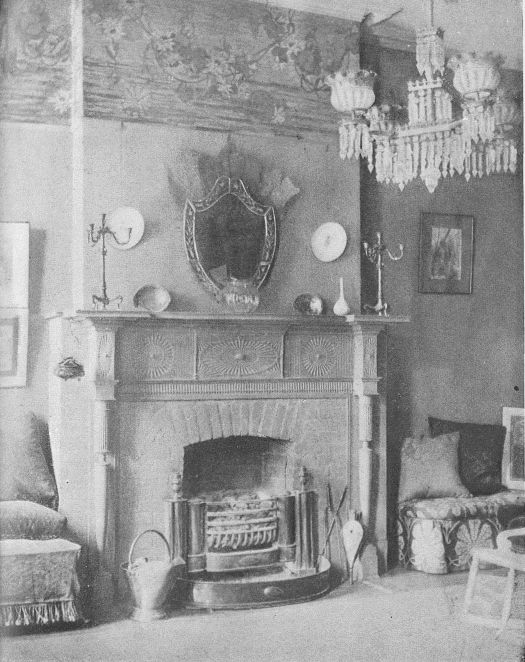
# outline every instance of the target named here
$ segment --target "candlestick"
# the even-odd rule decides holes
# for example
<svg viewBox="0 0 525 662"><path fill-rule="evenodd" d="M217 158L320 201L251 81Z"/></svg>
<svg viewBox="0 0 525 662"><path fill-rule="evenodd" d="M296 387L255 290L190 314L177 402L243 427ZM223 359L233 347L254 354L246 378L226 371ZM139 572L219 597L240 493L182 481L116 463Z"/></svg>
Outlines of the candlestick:
<svg viewBox="0 0 525 662"><path fill-rule="evenodd" d="M102 214L101 226L96 230L94 223L89 224L88 241L93 247L102 239L102 295L92 295L93 306L98 307L100 303L105 310L111 302L116 302L119 308L124 298L120 295L110 298L107 294L106 269L106 257L107 253L106 240L106 236L110 235L117 245L124 245L128 243L131 237L132 228L128 228L128 236L125 241L121 241L117 238L116 233L111 230L106 224L106 214Z"/></svg>
<svg viewBox="0 0 525 662"><path fill-rule="evenodd" d="M387 316L388 304L383 298L383 283L384 253L393 261L398 261L403 257L404 249L403 244L399 244L400 255L394 256L383 242L381 232L376 232L376 243L370 246L367 241L362 242L365 255L370 262L375 266L377 273L377 302L373 306L365 304L364 309L369 312L375 313L381 316Z"/></svg>

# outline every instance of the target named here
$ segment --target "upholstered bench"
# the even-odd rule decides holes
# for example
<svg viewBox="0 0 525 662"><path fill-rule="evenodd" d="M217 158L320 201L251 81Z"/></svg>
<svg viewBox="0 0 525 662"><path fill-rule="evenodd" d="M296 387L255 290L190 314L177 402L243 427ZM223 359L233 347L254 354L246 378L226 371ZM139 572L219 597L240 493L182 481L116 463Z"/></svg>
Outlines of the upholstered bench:
<svg viewBox="0 0 525 662"><path fill-rule="evenodd" d="M421 499L415 499L402 504L398 512L399 558L402 566L438 575L468 569L473 546L495 548L497 534L506 527L511 520L525 513L525 492L510 490L486 496L470 497L452 497Z"/></svg>
<svg viewBox="0 0 525 662"><path fill-rule="evenodd" d="M403 566L429 573L438 574L469 569L471 552L473 546L495 548L497 535L512 519L525 515L525 491L507 490L502 483L502 457L506 429L499 425L456 422L428 417L430 436L405 439L401 452L401 467L397 516L399 560Z"/></svg>

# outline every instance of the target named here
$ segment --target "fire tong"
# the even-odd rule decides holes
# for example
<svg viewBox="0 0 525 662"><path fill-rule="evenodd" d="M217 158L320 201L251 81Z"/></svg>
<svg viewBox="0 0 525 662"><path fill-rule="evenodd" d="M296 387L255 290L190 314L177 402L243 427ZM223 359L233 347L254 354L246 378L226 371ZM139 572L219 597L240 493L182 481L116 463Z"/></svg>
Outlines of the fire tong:
<svg viewBox="0 0 525 662"><path fill-rule="evenodd" d="M344 502L347 492L347 486L345 486L336 510L334 511L332 492L329 482L327 485L327 505L328 513L332 519L329 527L321 556L324 555L329 544L334 526L337 526L338 538L339 556L343 559L344 575L344 579L348 578L348 569L345 551L344 548L342 534L342 526L339 514L341 508Z"/></svg>
<svg viewBox="0 0 525 662"><path fill-rule="evenodd" d="M332 518L321 554L323 556L329 544L334 526L337 526L339 549L339 556L343 558L344 575L344 579L350 579L351 583L355 581L359 581L363 579L363 572L360 560L358 554L361 544L363 536L363 528L361 524L358 520L355 512L350 510L348 512L349 517L346 523L342 526L339 514L347 493L347 487L344 488L341 498L338 504L337 508L334 513L331 485L327 483L327 509L328 513Z"/></svg>

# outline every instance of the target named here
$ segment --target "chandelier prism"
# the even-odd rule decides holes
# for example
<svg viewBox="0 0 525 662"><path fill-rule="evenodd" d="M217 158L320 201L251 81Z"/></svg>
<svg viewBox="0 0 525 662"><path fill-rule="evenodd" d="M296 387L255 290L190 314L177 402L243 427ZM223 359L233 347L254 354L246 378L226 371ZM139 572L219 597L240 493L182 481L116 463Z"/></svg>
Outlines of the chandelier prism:
<svg viewBox="0 0 525 662"><path fill-rule="evenodd" d="M439 180L457 173L468 179L496 173L515 173L517 166L517 146L514 134L519 115L517 105L499 90L501 59L490 53L483 55L472 53L452 57L445 65L445 52L442 32L433 26L433 0L429 0L429 27L416 32L416 65L421 78L408 82L408 123L402 124L391 119L388 112L375 106L374 81L376 74L368 71L339 71L327 77L326 81L331 89L331 103L342 115L339 128L341 159L362 157L368 161L368 169L380 183L393 183L403 190L407 183L420 176L430 192L434 192ZM461 98L461 111L456 113L452 96L444 87L445 66L453 70L453 84Z"/></svg>

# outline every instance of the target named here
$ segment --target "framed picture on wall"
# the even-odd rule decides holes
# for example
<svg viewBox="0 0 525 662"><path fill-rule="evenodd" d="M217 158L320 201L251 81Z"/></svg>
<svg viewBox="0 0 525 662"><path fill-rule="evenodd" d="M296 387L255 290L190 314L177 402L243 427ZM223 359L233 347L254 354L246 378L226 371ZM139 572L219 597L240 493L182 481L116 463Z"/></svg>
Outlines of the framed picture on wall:
<svg viewBox="0 0 525 662"><path fill-rule="evenodd" d="M14 309L0 308L0 387L18 387L26 385L28 334L28 309Z"/></svg>
<svg viewBox="0 0 525 662"><path fill-rule="evenodd" d="M28 303L29 242L29 223L25 222L19 223L8 223L0 222L0 308L28 308Z"/></svg>
<svg viewBox="0 0 525 662"><path fill-rule="evenodd" d="M519 408L503 407L502 422L506 429L506 435L503 458L502 477L503 483L510 488L525 490L525 440L524 431L525 409Z"/></svg>
<svg viewBox="0 0 525 662"><path fill-rule="evenodd" d="M472 290L473 260L474 244L474 220L473 216L446 214L422 213L420 225L419 280L419 293L448 294L470 294Z"/></svg>

